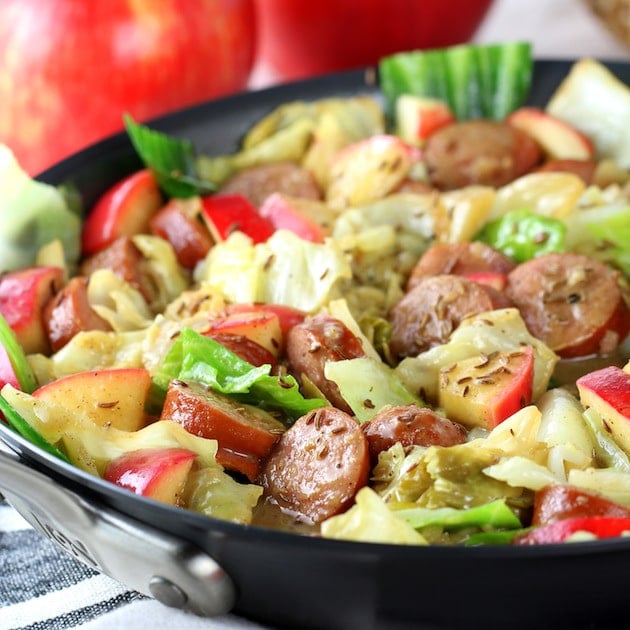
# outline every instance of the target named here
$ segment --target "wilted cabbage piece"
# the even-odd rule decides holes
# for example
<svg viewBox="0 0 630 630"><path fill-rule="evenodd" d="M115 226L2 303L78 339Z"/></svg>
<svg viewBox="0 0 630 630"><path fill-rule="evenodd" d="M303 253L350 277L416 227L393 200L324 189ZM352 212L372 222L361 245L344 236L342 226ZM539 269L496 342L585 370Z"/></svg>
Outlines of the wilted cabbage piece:
<svg viewBox="0 0 630 630"><path fill-rule="evenodd" d="M245 524L251 523L254 509L263 490L261 486L236 482L233 478L223 472L222 468L210 466L191 473L187 482L183 498L185 504L187 508L205 515L217 518Z"/></svg>
<svg viewBox="0 0 630 630"><path fill-rule="evenodd" d="M175 447L185 448L197 453L199 463L203 466L219 466L215 460L217 445L215 440L210 440L188 433L180 424L170 421L160 421L152 423L137 431L123 431L110 426L99 426L80 410L69 410L65 407L55 403L31 396L17 390L10 385L4 385L1 394L19 414L48 441L67 454L72 463L83 470L102 475L104 468L108 462L127 452L144 448Z"/></svg>
<svg viewBox="0 0 630 630"><path fill-rule="evenodd" d="M80 238L81 224L80 217L69 208L62 193L54 187L31 179L18 163L14 155L7 146L0 144L0 272L18 269L34 265L40 248L56 240L62 242L66 264L72 264L78 260L80 252Z"/></svg>
<svg viewBox="0 0 630 630"><path fill-rule="evenodd" d="M31 366L39 384L47 383L63 376L82 371L112 367L143 367L143 345L145 337L145 331L115 332L93 330L79 332L62 348L50 357L39 354L35 355L29 355L29 362Z"/></svg>
<svg viewBox="0 0 630 630"><path fill-rule="evenodd" d="M140 292L122 279L109 269L98 269L90 275L88 286L88 300L92 308L104 319L109 323L113 330L119 332L141 330L148 327L154 319L146 301Z"/></svg>
<svg viewBox="0 0 630 630"><path fill-rule="evenodd" d="M321 244L306 241L286 230L278 230L265 242L254 245L243 233L235 232L225 241L214 246L203 263L196 269L196 280L221 291L227 300L244 303L259 302L289 305L307 312L314 312L334 297L339 297L338 280L351 277L350 266L343 251L332 241Z"/></svg>
<svg viewBox="0 0 630 630"><path fill-rule="evenodd" d="M355 498L355 505L342 514L329 518L321 524L322 537L366 542L395 544L412 544L417 545L428 544L423 536L419 533L404 520L391 511L379 496L368 487L364 487L358 492Z"/></svg>
<svg viewBox="0 0 630 630"><path fill-rule="evenodd" d="M343 398L348 404L354 413L358 421L362 423L370 419L386 405L395 405L422 404L421 400L407 389L392 369L380 360L368 357L326 362L325 373L326 378L336 383Z"/></svg>
<svg viewBox="0 0 630 630"><path fill-rule="evenodd" d="M161 238L145 234L140 234L133 237L134 244L141 252L145 258L144 271L151 278L155 292L151 306L155 312L161 312L173 300L190 286L190 280L178 262L173 248L169 242Z"/></svg>
<svg viewBox="0 0 630 630"><path fill-rule="evenodd" d="M558 359L557 355L542 342L530 334L517 309L507 308L483 313L466 318L451 335L447 343L428 350L417 357L404 359L396 368L398 375L411 391L424 393L429 400L436 401L440 370L461 360L483 353L488 354L495 351L510 351L519 349L523 345L531 345L534 350L534 367L533 400L536 401L546 390Z"/></svg>
<svg viewBox="0 0 630 630"><path fill-rule="evenodd" d="M218 156L199 156L196 166L200 176L204 179L220 184L236 171L258 165L284 161L301 162L313 172L318 183L324 187L330 157L340 149L351 143L384 131L384 118L382 110L376 100L367 96L321 99L313 102L297 101L279 106L253 126L244 137L241 149L234 154Z"/></svg>

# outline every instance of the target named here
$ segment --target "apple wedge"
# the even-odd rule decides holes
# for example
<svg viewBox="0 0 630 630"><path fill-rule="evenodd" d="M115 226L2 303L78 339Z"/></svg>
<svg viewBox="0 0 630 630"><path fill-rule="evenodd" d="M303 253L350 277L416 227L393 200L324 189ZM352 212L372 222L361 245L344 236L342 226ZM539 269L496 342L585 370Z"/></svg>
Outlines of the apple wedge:
<svg viewBox="0 0 630 630"><path fill-rule="evenodd" d="M123 179L108 190L99 198L94 207L84 221L82 235L82 250L84 257L96 253L112 243L121 236L131 236L143 233L149 233L149 223L151 218L163 205L162 195L152 172L146 168Z"/></svg>
<svg viewBox="0 0 630 630"><path fill-rule="evenodd" d="M171 505L179 505L184 491L187 479L196 458L196 453L187 449L172 447L165 448L149 448L128 452L109 462L104 472L104 479L137 494Z"/></svg>
<svg viewBox="0 0 630 630"><path fill-rule="evenodd" d="M333 158L330 165L330 182L326 191L326 202L329 207L338 212L350 207L366 205L384 197L397 188L408 176L414 162L419 155L419 150L406 143L399 137L387 134L379 134L349 145L340 150Z"/></svg>
<svg viewBox="0 0 630 630"><path fill-rule="evenodd" d="M283 337L279 317L275 312L256 309L250 311L234 312L210 321L209 328L204 331L205 335L212 336L219 334L241 335L255 342L267 350L277 359L283 344Z"/></svg>
<svg viewBox="0 0 630 630"><path fill-rule="evenodd" d="M576 383L582 405L586 408L591 408L596 411L616 442L628 453L630 453L630 375L622 369L616 366L610 366L594 371L577 379Z"/></svg>
<svg viewBox="0 0 630 630"><path fill-rule="evenodd" d="M63 269L53 266L36 266L0 275L0 312L15 333L20 344L27 354L38 353L49 353L50 347L42 315L43 309L47 302L62 288L65 278Z"/></svg>
<svg viewBox="0 0 630 630"><path fill-rule="evenodd" d="M20 382L6 350L3 345L0 344L0 389L7 383L20 390L22 389Z"/></svg>
<svg viewBox="0 0 630 630"><path fill-rule="evenodd" d="M534 370L534 358L532 346L524 346L520 350L495 352L489 355L481 355L465 359L442 369L439 380L438 402L448 418L469 427L482 427L491 430L517 411L531 402Z"/></svg>
<svg viewBox="0 0 630 630"><path fill-rule="evenodd" d="M284 229L291 231L303 239L317 243L323 243L326 237L330 235L331 229L337 214L330 210L326 204L315 200L292 197L279 193L274 193L267 197L259 209L260 215L270 221L275 230Z"/></svg>
<svg viewBox="0 0 630 630"><path fill-rule="evenodd" d="M431 98L408 94L403 94L396 100L396 134L406 142L416 145L422 145L431 134L442 127L455 121L455 115L446 102L439 99Z"/></svg>
<svg viewBox="0 0 630 630"><path fill-rule="evenodd" d="M548 159L554 159L593 160L595 153L593 145L587 136L564 121L538 108L532 107L523 107L510 114L506 120L508 124L523 131L532 137L540 146Z"/></svg>
<svg viewBox="0 0 630 630"><path fill-rule="evenodd" d="M75 373L50 382L40 387L33 392L34 397L56 403L70 410L78 409L88 414L94 423L100 426L111 426L124 431L136 431L146 424L145 406L151 383L149 372L142 368L117 368L114 369L93 370Z"/></svg>

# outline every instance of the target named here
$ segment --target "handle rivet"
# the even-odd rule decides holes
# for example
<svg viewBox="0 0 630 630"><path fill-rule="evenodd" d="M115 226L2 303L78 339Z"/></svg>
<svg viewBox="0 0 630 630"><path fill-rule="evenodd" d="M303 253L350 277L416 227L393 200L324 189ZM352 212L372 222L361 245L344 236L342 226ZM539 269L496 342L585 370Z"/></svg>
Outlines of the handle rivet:
<svg viewBox="0 0 630 630"><path fill-rule="evenodd" d="M153 576L149 583L149 589L154 598L165 605L174 608L183 608L187 602L188 598L185 592L175 584L169 580L160 576Z"/></svg>

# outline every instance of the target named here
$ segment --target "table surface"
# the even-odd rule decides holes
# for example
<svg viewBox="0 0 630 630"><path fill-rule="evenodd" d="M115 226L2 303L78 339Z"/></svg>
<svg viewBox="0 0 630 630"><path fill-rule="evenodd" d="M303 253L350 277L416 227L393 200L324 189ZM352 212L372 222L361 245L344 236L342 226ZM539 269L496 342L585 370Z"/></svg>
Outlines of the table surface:
<svg viewBox="0 0 630 630"><path fill-rule="evenodd" d="M0 503L0 628L62 629L79 627L89 630L110 630L114 628L196 630L231 630L264 627L232 615L206 620L165 607L82 565L60 551L35 531L6 503ZM630 60L630 50L613 38L602 24L595 20L581 0L498 0L475 36L475 41L485 43L519 39L532 41L535 57L563 59L590 56L608 60ZM275 77L270 69L260 65L255 68L251 82L252 90L275 83Z"/></svg>

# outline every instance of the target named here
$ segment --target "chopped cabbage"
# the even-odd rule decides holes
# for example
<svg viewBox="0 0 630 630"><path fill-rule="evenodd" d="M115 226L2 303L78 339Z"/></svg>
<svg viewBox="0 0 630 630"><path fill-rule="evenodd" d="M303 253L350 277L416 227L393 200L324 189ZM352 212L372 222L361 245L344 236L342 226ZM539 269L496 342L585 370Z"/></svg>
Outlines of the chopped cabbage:
<svg viewBox="0 0 630 630"><path fill-rule="evenodd" d="M117 332L140 330L148 327L153 320L153 316L145 300L139 291L119 277L111 269L98 269L90 275L88 286L88 301L97 314L109 323L113 330Z"/></svg>
<svg viewBox="0 0 630 630"><path fill-rule="evenodd" d="M157 421L137 431L126 432L112 427L98 426L79 410L70 410L60 405L31 396L14 388L10 385L5 385L0 393L31 427L40 433L42 437L65 454L73 465L96 476L102 476L108 463L126 453L142 449L180 447L197 453L196 464L199 468L191 474L185 490L185 499L189 502L188 507L201 513L241 523L251 523L254 508L262 492L262 488L252 484L242 484L233 480L216 461L217 441L189 433L178 423L171 421Z"/></svg>
<svg viewBox="0 0 630 630"><path fill-rule="evenodd" d="M309 242L286 230L277 230L267 242L254 245L243 233L235 232L225 241L214 246L203 263L196 268L196 280L220 290L229 301L249 303L258 302L288 305L307 312L315 312L331 299L339 296L335 293L339 279L351 278L351 269L344 253L333 240L321 244Z"/></svg>
<svg viewBox="0 0 630 630"><path fill-rule="evenodd" d="M370 357L362 357L353 359L326 362L324 369L325 377L337 384L341 394L352 410L360 423L367 421L387 405L406 405L414 403L422 405L422 401L408 390L390 367L381 361Z"/></svg>
<svg viewBox="0 0 630 630"><path fill-rule="evenodd" d="M426 539L404 520L391 511L379 496L370 487L364 487L356 494L355 505L343 513L325 520L321 525L321 533L323 537L346 540L377 543L427 545Z"/></svg>
<svg viewBox="0 0 630 630"><path fill-rule="evenodd" d="M163 311L167 304L176 298L190 286L190 279L179 264L172 246L167 240L155 236L144 234L138 234L133 237L133 242L143 255L145 259L144 271L151 277L155 291L151 305L155 312Z"/></svg>
<svg viewBox="0 0 630 630"><path fill-rule="evenodd" d="M547 485L563 483L565 480L554 475L546 466L539 464L532 460L521 456L504 457L498 463L484 469L484 474L495 479L505 482L513 487L530 489L535 491L541 489Z"/></svg>
<svg viewBox="0 0 630 630"><path fill-rule="evenodd" d="M546 111L563 120L586 135L593 142L598 158L612 157L621 167L630 168L630 89L599 61L586 58L575 63L547 104Z"/></svg>
<svg viewBox="0 0 630 630"><path fill-rule="evenodd" d="M98 426L85 414L78 410L69 410L64 406L29 395L14 388L10 385L5 385L0 393L21 416L49 442L67 454L74 465L86 471L101 475L107 463L125 453L144 448L182 447L197 453L199 463L204 466L219 466L215 460L217 445L216 440L210 440L188 433L180 424L170 421L158 421L139 430L130 432L117 429L111 426Z"/></svg>
<svg viewBox="0 0 630 630"><path fill-rule="evenodd" d="M621 269L626 275L630 275L630 205L625 200L614 203L586 208L576 208L566 219L567 228L566 239L567 248L601 260Z"/></svg>
<svg viewBox="0 0 630 630"><path fill-rule="evenodd" d="M461 360L483 353L487 354L496 351L510 351L518 349L523 345L532 345L534 352L534 367L533 400L537 400L546 390L554 369L559 357L545 344L531 335L516 308L508 308L483 313L466 318L451 335L447 343L433 348L416 357L404 359L396 368L396 373L411 392L423 392L429 400L436 401L440 370Z"/></svg>
<svg viewBox="0 0 630 630"><path fill-rule="evenodd" d="M541 424L538 439L549 448L547 467L559 478L564 477L570 468L585 468L593 463L593 454L595 446L583 417L583 408L577 399L564 389L556 388L545 393L537 403L541 412Z"/></svg>
<svg viewBox="0 0 630 630"><path fill-rule="evenodd" d="M585 422L591 435L594 446L594 454L597 460L606 467L614 468L620 472L630 473L630 459L627 454L615 441L605 426L601 417L593 407L584 411L583 416Z"/></svg>
<svg viewBox="0 0 630 630"><path fill-rule="evenodd" d="M66 263L75 264L80 255L80 238L81 224L80 217L70 210L61 192L54 187L31 179L21 167L14 155L6 145L0 144L0 273L34 265L40 248L56 240L62 241Z"/></svg>
<svg viewBox="0 0 630 630"><path fill-rule="evenodd" d="M613 469L602 469L588 468L584 470L575 469L570 471L568 478L568 482L573 485L589 490L593 491L621 504L630 506L630 473L620 471Z"/></svg>
<svg viewBox="0 0 630 630"><path fill-rule="evenodd" d="M263 491L262 487L252 484L239 483L218 467L209 466L189 474L183 498L186 508L205 515L248 525L252 521L253 511Z"/></svg>
<svg viewBox="0 0 630 630"><path fill-rule="evenodd" d="M28 356L29 362L39 384L43 384L67 375L78 372L111 367L143 367L142 350L145 332L141 331L135 331L119 333L94 330L92 331L81 331L56 353L50 357L39 354Z"/></svg>

